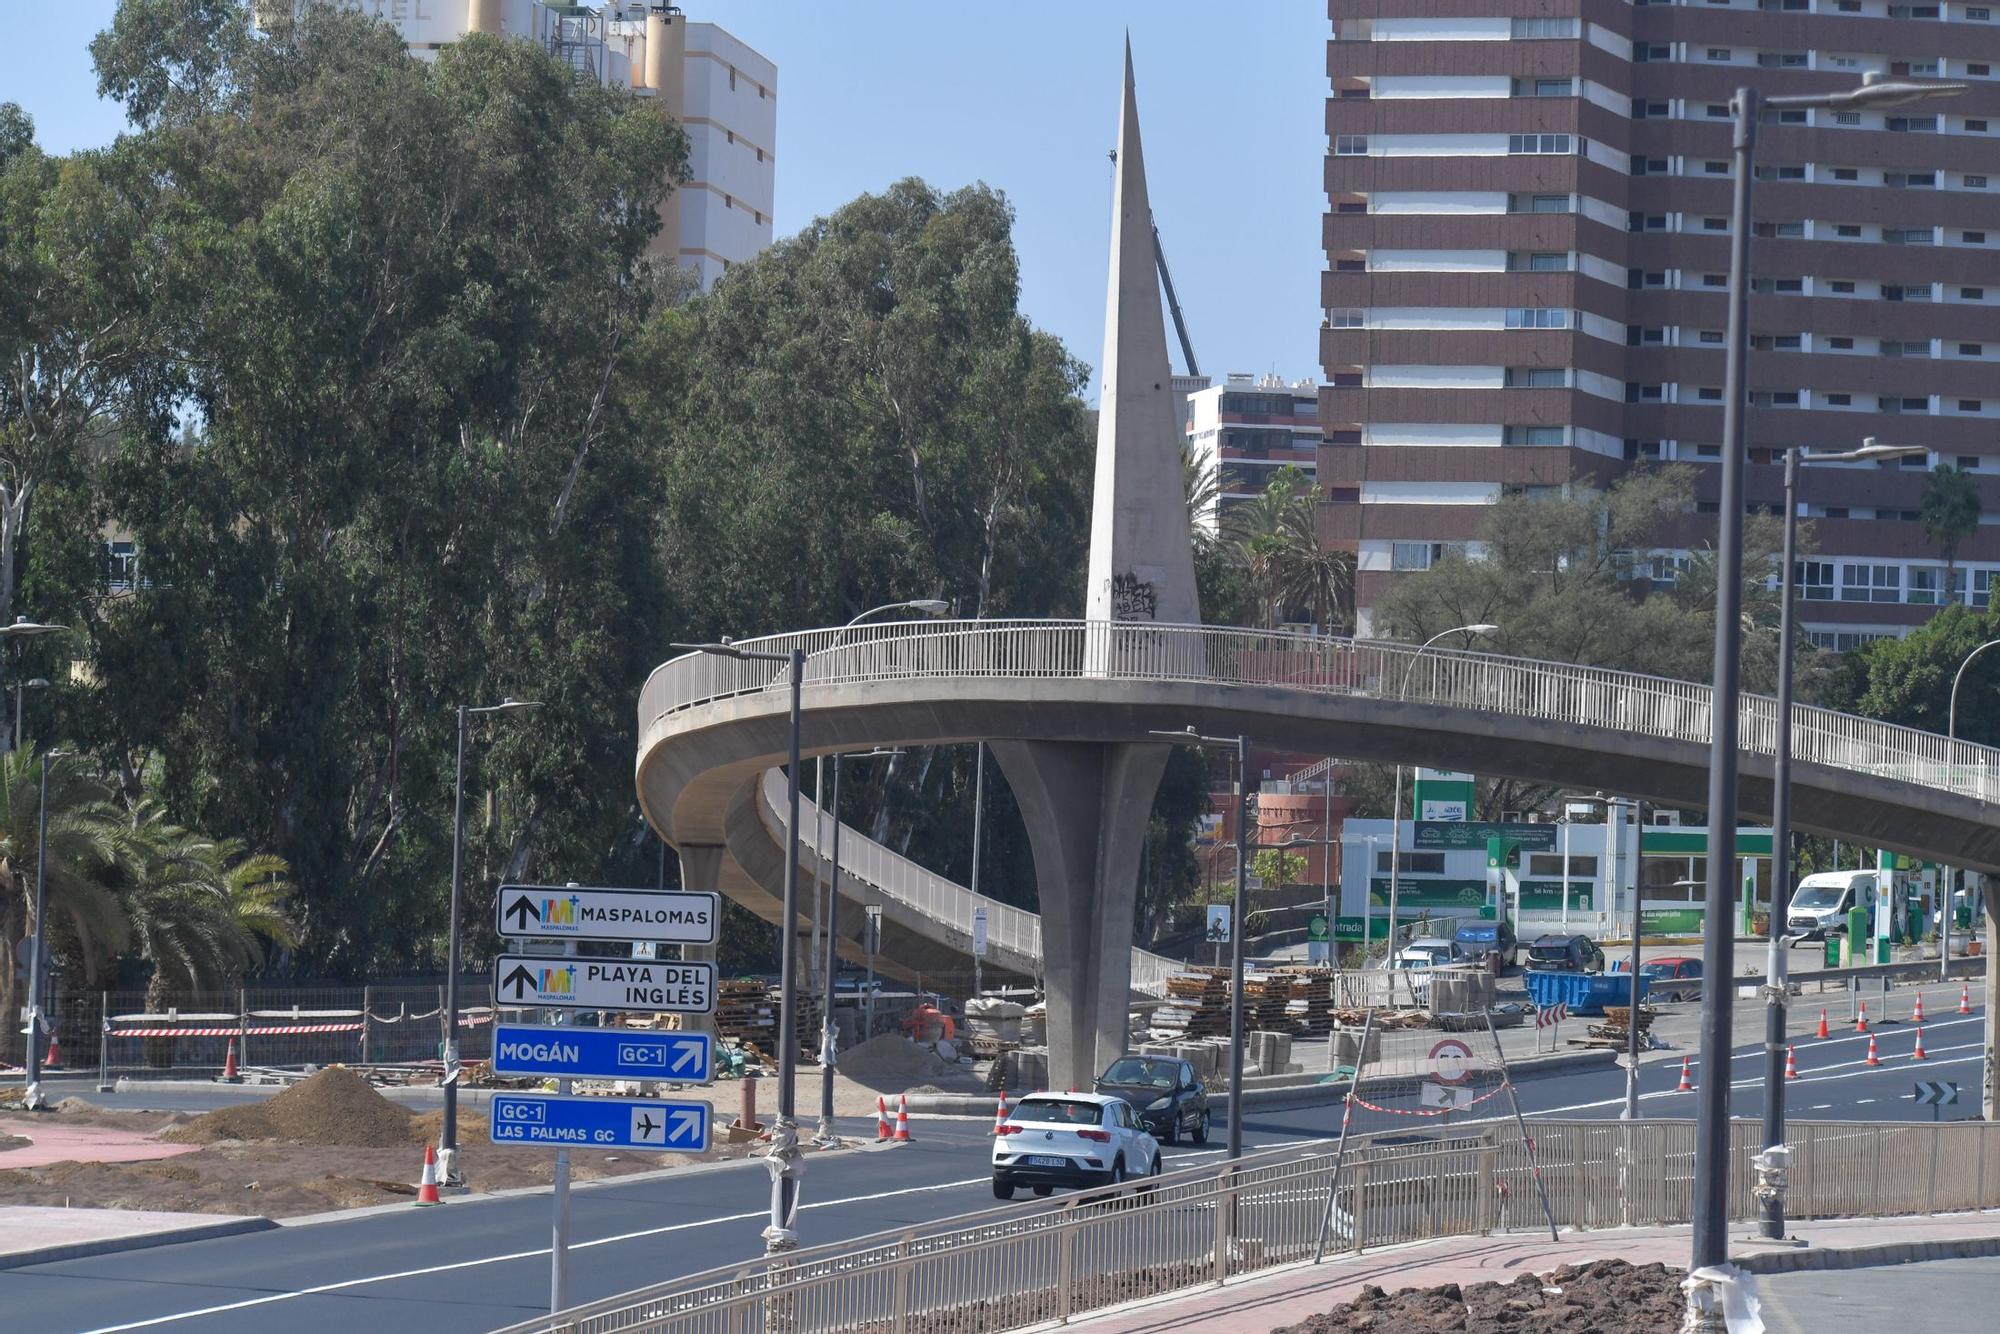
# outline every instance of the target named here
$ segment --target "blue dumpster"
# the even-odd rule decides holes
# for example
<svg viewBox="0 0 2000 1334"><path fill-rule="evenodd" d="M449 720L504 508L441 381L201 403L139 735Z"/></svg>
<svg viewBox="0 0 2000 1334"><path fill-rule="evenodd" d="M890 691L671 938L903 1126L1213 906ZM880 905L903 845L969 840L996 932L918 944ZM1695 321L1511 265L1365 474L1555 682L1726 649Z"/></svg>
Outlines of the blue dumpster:
<svg viewBox="0 0 2000 1334"><path fill-rule="evenodd" d="M1606 1004L1623 1005L1630 1002L1631 980L1628 974L1587 974L1565 971L1529 971L1526 978L1529 995L1539 1010L1563 1002L1572 1015L1587 1016L1603 1015ZM1649 993L1651 979L1642 973L1639 979L1639 995L1642 1002Z"/></svg>

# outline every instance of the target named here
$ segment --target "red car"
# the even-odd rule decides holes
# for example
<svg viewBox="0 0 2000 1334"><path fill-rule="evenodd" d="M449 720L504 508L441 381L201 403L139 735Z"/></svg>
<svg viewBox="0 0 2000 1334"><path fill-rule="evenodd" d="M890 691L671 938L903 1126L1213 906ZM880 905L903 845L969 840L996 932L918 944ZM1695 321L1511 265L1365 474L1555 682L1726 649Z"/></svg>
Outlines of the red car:
<svg viewBox="0 0 2000 1334"><path fill-rule="evenodd" d="M1641 966L1641 975L1651 980L1647 995L1654 1000L1675 1002L1699 997L1703 963L1698 957L1674 956L1644 961ZM1612 966L1612 973L1629 972L1629 959L1618 959ZM1675 982L1690 983L1684 988L1674 987Z"/></svg>

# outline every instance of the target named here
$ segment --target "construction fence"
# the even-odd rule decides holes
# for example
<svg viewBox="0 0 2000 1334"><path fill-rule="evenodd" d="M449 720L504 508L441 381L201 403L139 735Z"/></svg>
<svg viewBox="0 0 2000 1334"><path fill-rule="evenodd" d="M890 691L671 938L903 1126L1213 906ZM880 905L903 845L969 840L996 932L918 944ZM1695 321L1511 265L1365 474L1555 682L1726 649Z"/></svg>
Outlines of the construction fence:
<svg viewBox="0 0 2000 1334"><path fill-rule="evenodd" d="M499 1334L734 1334L781 1329L793 1334L980 1334L1073 1319L1126 1301L1218 1283L1256 1271L1399 1242L1554 1225L1573 1230L1689 1223L1696 1139L1693 1121L1542 1121L1528 1142L1496 1122L1350 1140L1339 1163L1330 1144L1288 1149L1079 1194L1051 1207L996 1209L718 1269L510 1326ZM1884 1124L1792 1122L1788 1215L1797 1219L1930 1213L2000 1207L2000 1125L1977 1122ZM1731 1124L1730 1216L1753 1219L1760 1124L1745 1120ZM1547 1193L1549 1216L1535 1187L1537 1169Z"/></svg>

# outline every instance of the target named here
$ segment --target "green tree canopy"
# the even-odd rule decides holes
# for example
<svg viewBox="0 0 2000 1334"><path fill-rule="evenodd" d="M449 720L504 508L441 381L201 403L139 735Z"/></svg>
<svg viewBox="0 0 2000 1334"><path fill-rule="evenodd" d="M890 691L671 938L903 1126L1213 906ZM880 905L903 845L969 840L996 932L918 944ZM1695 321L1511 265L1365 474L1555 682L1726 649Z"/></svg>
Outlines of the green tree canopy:
<svg viewBox="0 0 2000 1334"><path fill-rule="evenodd" d="M1978 529L1982 510L1977 484L1969 474L1951 464L1940 464L1930 473L1920 502L1919 521L1926 535L1935 543L1948 571L1954 567L1959 546Z"/></svg>

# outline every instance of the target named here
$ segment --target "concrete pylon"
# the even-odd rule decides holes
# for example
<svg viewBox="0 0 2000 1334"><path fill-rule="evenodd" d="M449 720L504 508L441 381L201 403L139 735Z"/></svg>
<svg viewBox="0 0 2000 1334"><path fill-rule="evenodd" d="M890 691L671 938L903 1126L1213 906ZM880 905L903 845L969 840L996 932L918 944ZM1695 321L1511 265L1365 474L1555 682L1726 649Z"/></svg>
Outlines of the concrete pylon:
<svg viewBox="0 0 2000 1334"><path fill-rule="evenodd" d="M726 848L721 845L681 844L676 849L680 865L682 890L720 890ZM682 1031L701 1032L713 1039L718 1037L714 1015L682 1014L679 1018ZM717 946L682 945L680 949L683 960L715 962L718 954Z"/></svg>
<svg viewBox="0 0 2000 1334"><path fill-rule="evenodd" d="M1087 579L1086 669L1113 675L1142 656L1153 669L1175 653L1201 654L1195 635L1147 634L1132 623L1199 624L1200 617L1174 407L1128 39L1126 50L1111 240L1092 530ZM1028 741L991 743L1026 820L1039 886L1051 1088L1082 1088L1127 1045L1135 901L1143 842L1170 747L1153 744Z"/></svg>

